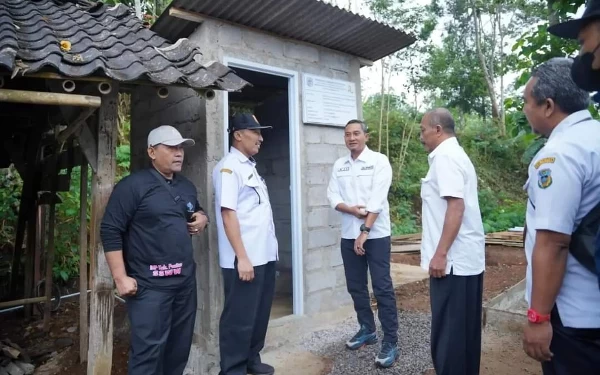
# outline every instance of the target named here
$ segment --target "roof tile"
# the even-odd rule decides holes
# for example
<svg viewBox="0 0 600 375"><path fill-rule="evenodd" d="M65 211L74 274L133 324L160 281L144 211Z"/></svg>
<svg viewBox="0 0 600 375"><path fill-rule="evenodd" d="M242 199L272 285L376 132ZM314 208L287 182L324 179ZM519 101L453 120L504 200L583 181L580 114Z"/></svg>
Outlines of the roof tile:
<svg viewBox="0 0 600 375"><path fill-rule="evenodd" d="M130 8L121 4L110 7L101 3L94 3L84 0L1 0L0 5L0 70L14 71L18 67L26 74L50 68L67 77L79 78L93 75L106 77L123 82L146 80L162 85L181 84L196 88L211 88L233 91L240 90L249 83L234 74L232 70L219 63L211 63L206 66L200 63L201 51L187 39L182 39L173 44L144 27L141 21L135 17ZM61 49L61 42L70 42L65 49Z"/></svg>

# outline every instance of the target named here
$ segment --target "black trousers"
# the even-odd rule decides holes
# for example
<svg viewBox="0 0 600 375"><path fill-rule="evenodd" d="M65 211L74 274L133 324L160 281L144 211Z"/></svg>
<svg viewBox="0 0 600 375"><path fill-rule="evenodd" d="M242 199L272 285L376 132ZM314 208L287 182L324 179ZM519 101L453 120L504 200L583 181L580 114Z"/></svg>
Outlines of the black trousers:
<svg viewBox="0 0 600 375"><path fill-rule="evenodd" d="M185 286L177 290L154 290L139 286L136 296L126 298L126 302L131 328L131 338L128 368L128 375L182 375L187 363L192 342L197 308L197 294L195 280L193 285Z"/></svg>
<svg viewBox="0 0 600 375"><path fill-rule="evenodd" d="M252 282L241 281L239 277L236 260L235 269L222 269L225 296L224 307L221 315L219 328L220 344L220 366L222 375L246 375L248 367L261 362L260 353L264 346L275 289L276 271L276 262L270 262L265 265L254 267L255 276Z"/></svg>
<svg viewBox="0 0 600 375"><path fill-rule="evenodd" d="M370 271L373 291L377 301L378 315L384 334L383 341L397 343L398 319L395 295L390 272L391 244L391 237L386 237L377 239L369 239L364 243L365 255L359 257L354 251L354 239L341 239L341 250L344 266L347 285L347 289L353 300L358 322L362 326L366 326L372 333L376 330L373 312L371 308L367 272Z"/></svg>
<svg viewBox="0 0 600 375"><path fill-rule="evenodd" d="M483 273L472 276L457 276L451 273L443 278L436 278L430 277L430 298L432 318L431 329L431 352L434 367L437 375L478 375L480 371L482 317Z"/></svg>
<svg viewBox="0 0 600 375"><path fill-rule="evenodd" d="M578 329L563 326L558 309L555 306L551 314L551 322L553 330L553 334L550 349L554 355L551 361L542 363L543 375L596 375L600 374L600 329Z"/></svg>

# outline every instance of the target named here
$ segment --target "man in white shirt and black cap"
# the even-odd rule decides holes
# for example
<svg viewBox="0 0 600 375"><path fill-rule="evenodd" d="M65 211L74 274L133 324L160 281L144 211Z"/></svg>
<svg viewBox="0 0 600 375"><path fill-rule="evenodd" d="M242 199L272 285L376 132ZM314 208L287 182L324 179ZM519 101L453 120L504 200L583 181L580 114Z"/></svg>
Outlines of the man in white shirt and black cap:
<svg viewBox="0 0 600 375"><path fill-rule="evenodd" d="M344 266L347 288L353 300L360 329L346 344L348 349L355 350L365 345L373 345L378 342L368 287L368 272L370 271L373 290L377 303L378 316L384 333L381 348L375 360L376 365L385 368L391 367L399 357L398 338L398 315L393 285L390 272L391 248L391 226L389 210L388 193L392 179L392 169L387 156L369 149L366 144L368 138L367 125L359 120L350 120L345 127L344 136L346 145L350 152L347 156L341 157L334 163L327 194L331 207L342 214L341 252Z"/></svg>
<svg viewBox="0 0 600 375"><path fill-rule="evenodd" d="M274 368L261 361L260 352L264 346L275 289L276 273L276 262L278 258L278 244L275 233L272 210L265 181L256 171L256 162L253 157L259 152L263 139L260 130L271 129L271 126L262 126L252 114L237 114L230 119L231 148L229 153L213 169L213 185L215 193L215 209L217 217L219 260L222 271L224 283L225 300L219 328L220 342L220 366L222 375L267 375L274 374Z"/></svg>
<svg viewBox="0 0 600 375"><path fill-rule="evenodd" d="M128 370L128 375L182 375L187 363L192 341L197 307L196 270L191 236L202 232L208 224L208 218L200 206L195 186L180 173L184 158L184 147L193 146L195 141L183 138L174 127L165 125L152 130L148 136L148 155L151 161L151 167L132 173L117 183L110 197L102 220L100 232L106 258L120 295L126 298L127 309L130 320L131 336Z"/></svg>

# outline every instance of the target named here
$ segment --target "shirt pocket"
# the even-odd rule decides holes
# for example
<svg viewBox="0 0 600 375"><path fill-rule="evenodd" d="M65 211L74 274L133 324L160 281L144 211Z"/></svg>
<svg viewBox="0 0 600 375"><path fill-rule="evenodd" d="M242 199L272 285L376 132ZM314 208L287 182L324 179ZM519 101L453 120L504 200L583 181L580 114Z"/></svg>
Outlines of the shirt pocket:
<svg viewBox="0 0 600 375"><path fill-rule="evenodd" d="M430 177L426 177L421 179L421 198L424 200L436 196L436 191L434 182L432 178Z"/></svg>
<svg viewBox="0 0 600 375"><path fill-rule="evenodd" d="M371 165L370 169L362 169L357 171L357 179L363 189L366 189L367 191L371 191L373 181L374 173L372 166Z"/></svg>
<svg viewBox="0 0 600 375"><path fill-rule="evenodd" d="M248 198L250 207L255 207L261 204L265 203L266 199L261 192L262 188L263 182L258 180L258 178L253 174L250 178L245 181L244 185L246 192L246 197Z"/></svg>

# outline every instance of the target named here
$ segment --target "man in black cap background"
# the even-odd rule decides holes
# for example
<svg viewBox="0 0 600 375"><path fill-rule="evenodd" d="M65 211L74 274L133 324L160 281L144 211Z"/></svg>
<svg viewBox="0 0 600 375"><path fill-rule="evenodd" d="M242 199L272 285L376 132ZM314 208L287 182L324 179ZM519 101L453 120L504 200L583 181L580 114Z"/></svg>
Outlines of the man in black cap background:
<svg viewBox="0 0 600 375"><path fill-rule="evenodd" d="M270 129L270 126L261 126L252 114L239 114L230 119L231 148L229 153L216 166L213 171L213 185L215 193L215 209L217 220L219 252L219 261L224 281L224 307L221 316L219 329L220 347L220 366L222 375L274 374L274 367L261 362L260 353L264 346L275 288L276 272L276 262L278 258L278 244L275 233L272 210L265 181L256 171L256 162L253 157L259 152L263 140L260 129Z"/></svg>
<svg viewBox="0 0 600 375"><path fill-rule="evenodd" d="M600 0L588 0L586 3L586 8L581 18L571 20L561 23L553 25L548 28L549 33L561 38L577 40L580 45L580 49L579 56L576 57L571 70L571 75L575 83L581 88L587 91L592 92L600 90Z"/></svg>

